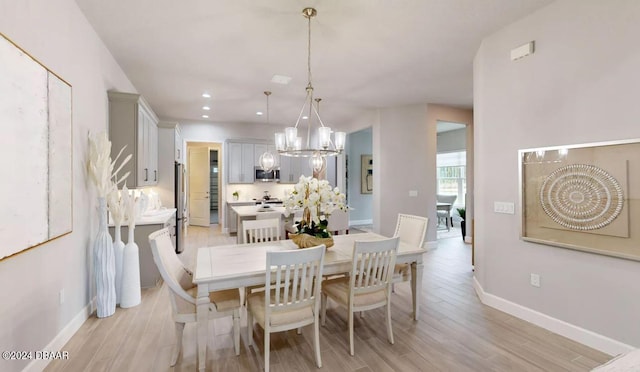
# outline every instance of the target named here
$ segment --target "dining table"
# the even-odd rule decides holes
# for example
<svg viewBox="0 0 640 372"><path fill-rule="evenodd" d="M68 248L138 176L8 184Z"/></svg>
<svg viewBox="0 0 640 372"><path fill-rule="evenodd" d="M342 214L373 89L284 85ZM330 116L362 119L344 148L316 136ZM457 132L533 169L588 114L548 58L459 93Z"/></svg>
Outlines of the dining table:
<svg viewBox="0 0 640 372"><path fill-rule="evenodd" d="M233 244L229 245L201 247L197 252L195 271L193 277L193 282L197 287L197 341L198 367L200 371L204 371L206 363L206 350L208 330L209 293L213 291L265 284L266 272L266 252L273 251L295 250L299 249L292 240L275 241L247 244ZM326 250L323 267L323 275L331 275L350 272L352 268L353 249L355 241L374 241L388 238L375 233L358 233L358 234L333 235L334 245ZM411 284L413 308L413 318L418 321L420 310L420 300L423 272L423 255L426 251L422 247L409 245L400 241L396 257L396 263L409 263L411 268Z"/></svg>

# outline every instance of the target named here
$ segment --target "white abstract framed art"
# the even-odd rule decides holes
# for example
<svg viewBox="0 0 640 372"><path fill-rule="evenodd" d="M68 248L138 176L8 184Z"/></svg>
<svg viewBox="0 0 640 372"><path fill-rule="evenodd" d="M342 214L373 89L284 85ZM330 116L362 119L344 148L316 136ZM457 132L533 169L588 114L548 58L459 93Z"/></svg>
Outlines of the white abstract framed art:
<svg viewBox="0 0 640 372"><path fill-rule="evenodd" d="M640 138L616 141L519 150L520 180L521 189L520 205L522 213L521 238L526 241L556 246L640 261Z"/></svg>
<svg viewBox="0 0 640 372"><path fill-rule="evenodd" d="M0 168L3 172L3 179L0 183L0 244L0 260L32 247L36 246L71 232L73 223L72 208L72 100L71 85L41 64L34 58L0 33L0 114Z"/></svg>

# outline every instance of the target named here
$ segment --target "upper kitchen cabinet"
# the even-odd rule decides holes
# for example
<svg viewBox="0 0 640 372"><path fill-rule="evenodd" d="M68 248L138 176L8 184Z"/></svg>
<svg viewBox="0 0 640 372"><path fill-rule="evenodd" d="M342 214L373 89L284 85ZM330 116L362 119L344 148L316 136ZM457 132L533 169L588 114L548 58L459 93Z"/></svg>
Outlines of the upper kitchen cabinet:
<svg viewBox="0 0 640 372"><path fill-rule="evenodd" d="M301 175L309 176L313 176L313 170L309 163L309 157L297 157L279 156L280 174L280 183L287 184L294 184L298 182Z"/></svg>
<svg viewBox="0 0 640 372"><path fill-rule="evenodd" d="M127 145L123 154L133 154L132 160L121 170L120 175L130 172L126 184L128 188L151 186L156 185L159 179L158 168L158 119L142 96L132 93L108 92L109 102L109 135L112 145L112 157L115 157L122 147Z"/></svg>
<svg viewBox="0 0 640 372"><path fill-rule="evenodd" d="M228 142L228 183L232 184L245 183L254 183L254 178L255 161L254 156L254 144L250 143L232 142Z"/></svg>
<svg viewBox="0 0 640 372"><path fill-rule="evenodd" d="M159 148L160 150L159 159L164 158L168 159L172 167L174 162L184 164L183 138L182 140L180 125L176 122L161 121L158 123L159 131ZM171 157L173 158L173 162L171 162Z"/></svg>

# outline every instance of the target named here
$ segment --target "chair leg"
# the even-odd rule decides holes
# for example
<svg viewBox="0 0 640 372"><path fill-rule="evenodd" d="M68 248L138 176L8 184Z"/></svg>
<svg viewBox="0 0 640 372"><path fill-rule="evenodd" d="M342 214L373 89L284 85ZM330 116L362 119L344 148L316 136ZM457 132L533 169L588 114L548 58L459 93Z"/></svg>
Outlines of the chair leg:
<svg viewBox="0 0 640 372"><path fill-rule="evenodd" d="M319 330L319 316L316 311L314 325L314 343L316 362L317 367L320 368L322 367L321 355L320 350L319 335L320 331Z"/></svg>
<svg viewBox="0 0 640 372"><path fill-rule="evenodd" d="M252 347L253 343L253 316L251 311L248 307L246 311L247 315L247 345Z"/></svg>
<svg viewBox="0 0 640 372"><path fill-rule="evenodd" d="M387 312L387 327L388 339L390 343L390 344L394 344L394 340L393 336L391 320L391 304L389 300L387 302Z"/></svg>
<svg viewBox="0 0 640 372"><path fill-rule="evenodd" d="M269 372L269 367L270 341L270 334L271 333L266 330L264 330L264 370L265 372Z"/></svg>
<svg viewBox="0 0 640 372"><path fill-rule="evenodd" d="M325 326L326 324L326 312L327 296L323 293L322 292L321 299L321 310L322 316L321 318L322 326Z"/></svg>
<svg viewBox="0 0 640 372"><path fill-rule="evenodd" d="M174 367L182 351L182 346L183 332L185 324L186 323L180 323L176 322L175 324L176 344L171 359L170 366Z"/></svg>
<svg viewBox="0 0 640 372"><path fill-rule="evenodd" d="M236 356L240 355L240 309L235 309L233 315L233 327L234 347Z"/></svg>
<svg viewBox="0 0 640 372"><path fill-rule="evenodd" d="M354 312L351 308L349 309L348 320L349 333L350 351L350 355L354 357L354 339L353 341L354 335L354 330L353 332L354 326Z"/></svg>

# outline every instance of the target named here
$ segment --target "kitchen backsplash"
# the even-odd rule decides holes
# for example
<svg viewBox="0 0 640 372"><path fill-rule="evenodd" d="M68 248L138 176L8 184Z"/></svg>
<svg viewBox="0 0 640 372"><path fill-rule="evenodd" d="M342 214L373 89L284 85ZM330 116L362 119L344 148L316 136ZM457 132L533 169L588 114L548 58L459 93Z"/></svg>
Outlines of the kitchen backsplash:
<svg viewBox="0 0 640 372"><path fill-rule="evenodd" d="M233 194L236 190L239 195L239 201L246 201L254 199L261 199L264 195L264 191L268 191L271 197L272 198L283 199L293 190L294 186L293 184L263 183L262 184L257 183L255 184L237 184L227 185L226 190L226 201L233 201Z"/></svg>

